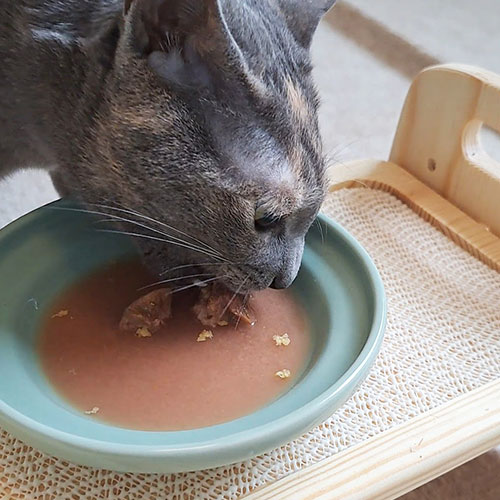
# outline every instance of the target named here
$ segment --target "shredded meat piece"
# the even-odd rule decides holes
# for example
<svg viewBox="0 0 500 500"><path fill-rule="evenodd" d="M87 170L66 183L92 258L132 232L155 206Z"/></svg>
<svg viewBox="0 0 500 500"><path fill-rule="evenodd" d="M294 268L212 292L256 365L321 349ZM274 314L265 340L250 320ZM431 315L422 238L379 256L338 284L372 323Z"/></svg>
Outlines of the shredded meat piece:
<svg viewBox="0 0 500 500"><path fill-rule="evenodd" d="M61 318L66 316L70 313L69 312L68 310L62 310L52 315L51 318Z"/></svg>
<svg viewBox="0 0 500 500"><path fill-rule="evenodd" d="M138 328L135 335L139 338L148 338L152 336L151 332L146 328L144 327L140 327L142 328Z"/></svg>
<svg viewBox="0 0 500 500"><path fill-rule="evenodd" d="M217 326L224 326L232 322L244 321L246 323L251 324L255 324L255 319L251 311L244 302L243 296L239 295L234 296L234 292L218 284L214 284L201 289L198 302L193 306L193 310L197 318L204 326L213 328Z"/></svg>
<svg viewBox="0 0 500 500"><path fill-rule="evenodd" d="M277 347L278 346L287 346L290 344L291 340L286 332L282 335L275 335L272 337Z"/></svg>
<svg viewBox="0 0 500 500"><path fill-rule="evenodd" d="M215 284L201 289L199 298L193 307L193 311L200 322L205 326L211 328L218 326L226 326L231 322L235 323L242 321L248 324L255 324L255 319L253 313L244 302L243 296L236 295L230 290L220 285ZM166 322L171 316L171 289L166 288L155 290L133 302L124 312L120 322L120 330L127 332L133 332L139 337L147 337L155 333L164 326Z"/></svg>
<svg viewBox="0 0 500 500"><path fill-rule="evenodd" d="M119 325L120 330L127 332L131 332L146 331L152 334L158 331L171 316L171 289L167 288L161 288L153 291L141 297L132 303L124 312Z"/></svg>
<svg viewBox="0 0 500 500"><path fill-rule="evenodd" d="M274 374L278 377L282 379L284 379L289 378L291 374L290 370L286 369L285 369L278 371Z"/></svg>
<svg viewBox="0 0 500 500"><path fill-rule="evenodd" d="M197 339L197 342L204 342L208 340L213 338L213 332L209 330L204 330L198 335Z"/></svg>

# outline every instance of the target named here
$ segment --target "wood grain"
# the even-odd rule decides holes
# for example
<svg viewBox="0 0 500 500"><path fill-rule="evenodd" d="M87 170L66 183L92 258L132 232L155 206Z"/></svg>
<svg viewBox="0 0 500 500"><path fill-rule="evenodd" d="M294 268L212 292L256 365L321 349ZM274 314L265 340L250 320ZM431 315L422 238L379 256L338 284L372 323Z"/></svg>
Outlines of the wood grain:
<svg viewBox="0 0 500 500"><path fill-rule="evenodd" d="M402 111L390 158L392 162L402 167L477 221L488 226L493 233L500 237L500 163L490 157L482 148L479 134L483 123L500 133L500 76L477 68L460 65L443 65L429 68L420 73L412 83Z"/></svg>
<svg viewBox="0 0 500 500"><path fill-rule="evenodd" d="M487 451L500 442L500 380L488 384L377 436L302 470L244 497L248 500L336 499L349 500L364 500L393 499L425 483L447 471Z"/></svg>
<svg viewBox="0 0 500 500"><path fill-rule="evenodd" d="M435 226L447 236L478 259L494 269L500 272L500 239L486 226L477 222L412 175L394 163L374 160L363 160L342 165L330 167L327 173L332 191L348 187L366 187L383 190L396 196L408 205L421 217Z"/></svg>

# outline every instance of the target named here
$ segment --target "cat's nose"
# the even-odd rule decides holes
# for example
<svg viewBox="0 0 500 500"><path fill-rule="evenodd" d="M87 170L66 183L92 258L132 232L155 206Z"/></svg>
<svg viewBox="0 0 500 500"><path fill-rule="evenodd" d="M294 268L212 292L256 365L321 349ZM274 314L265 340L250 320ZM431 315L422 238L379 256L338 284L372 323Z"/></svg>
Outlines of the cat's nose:
<svg viewBox="0 0 500 500"><path fill-rule="evenodd" d="M270 286L270 288L275 289L284 289L291 285L293 281L294 276L279 276L275 277Z"/></svg>
<svg viewBox="0 0 500 500"><path fill-rule="evenodd" d="M304 246L304 238L299 238L289 243L288 251L284 255L281 266L281 269L278 271L270 285L270 288L275 289L284 289L289 287L295 279L299 270L301 260Z"/></svg>
<svg viewBox="0 0 500 500"><path fill-rule="evenodd" d="M271 282L270 287L270 288L275 289L282 289L281 283L276 278Z"/></svg>

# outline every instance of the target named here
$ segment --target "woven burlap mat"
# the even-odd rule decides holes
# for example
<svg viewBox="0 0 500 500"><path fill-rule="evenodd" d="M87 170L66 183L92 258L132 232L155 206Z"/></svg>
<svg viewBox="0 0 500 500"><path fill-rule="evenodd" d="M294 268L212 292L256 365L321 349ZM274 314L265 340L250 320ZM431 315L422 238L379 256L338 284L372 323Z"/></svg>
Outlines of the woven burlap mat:
<svg viewBox="0 0 500 500"><path fill-rule="evenodd" d="M361 188L335 192L327 198L323 211L339 222L357 238L375 260L385 284L388 301L388 323L384 344L369 377L356 393L339 411L323 424L294 442L247 462L211 470L171 475L123 474L83 467L52 458L28 447L4 432L0 435L0 488L13 498L27 498L36 500L125 499L235 499L253 489L319 461L486 383L500 377L500 275L473 258L424 221L391 195L373 190Z"/></svg>

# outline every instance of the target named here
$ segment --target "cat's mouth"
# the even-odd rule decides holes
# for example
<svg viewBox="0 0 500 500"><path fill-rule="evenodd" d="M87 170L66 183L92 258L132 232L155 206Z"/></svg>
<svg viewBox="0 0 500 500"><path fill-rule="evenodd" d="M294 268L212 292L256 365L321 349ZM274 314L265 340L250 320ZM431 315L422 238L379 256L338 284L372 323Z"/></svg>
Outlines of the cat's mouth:
<svg viewBox="0 0 500 500"><path fill-rule="evenodd" d="M244 269L229 267L231 266L220 266L193 264L187 264L171 268L171 272L163 273L158 275L161 279L156 283L170 286L177 290L193 288L197 287L202 288L214 284L218 284L226 288L233 293L243 295L260 290L264 289L269 287L271 279L266 279L261 274Z"/></svg>
<svg viewBox="0 0 500 500"><path fill-rule="evenodd" d="M267 276L263 273L246 266L244 267L236 267L225 265L227 266L220 266L216 274L212 268L209 280L220 283L233 292L237 294L245 294L268 288L272 284L273 277Z"/></svg>
<svg viewBox="0 0 500 500"><path fill-rule="evenodd" d="M246 294L268 288L272 283L274 276L250 265L236 265L218 260L214 260L210 262L193 262L198 256L190 262L183 259L177 260L170 255L165 255L163 246L149 245L142 248L146 266L159 277L158 284L172 286L175 290L180 289L206 286L213 283L222 285L234 293L239 294ZM168 267L159 263L171 262Z"/></svg>

